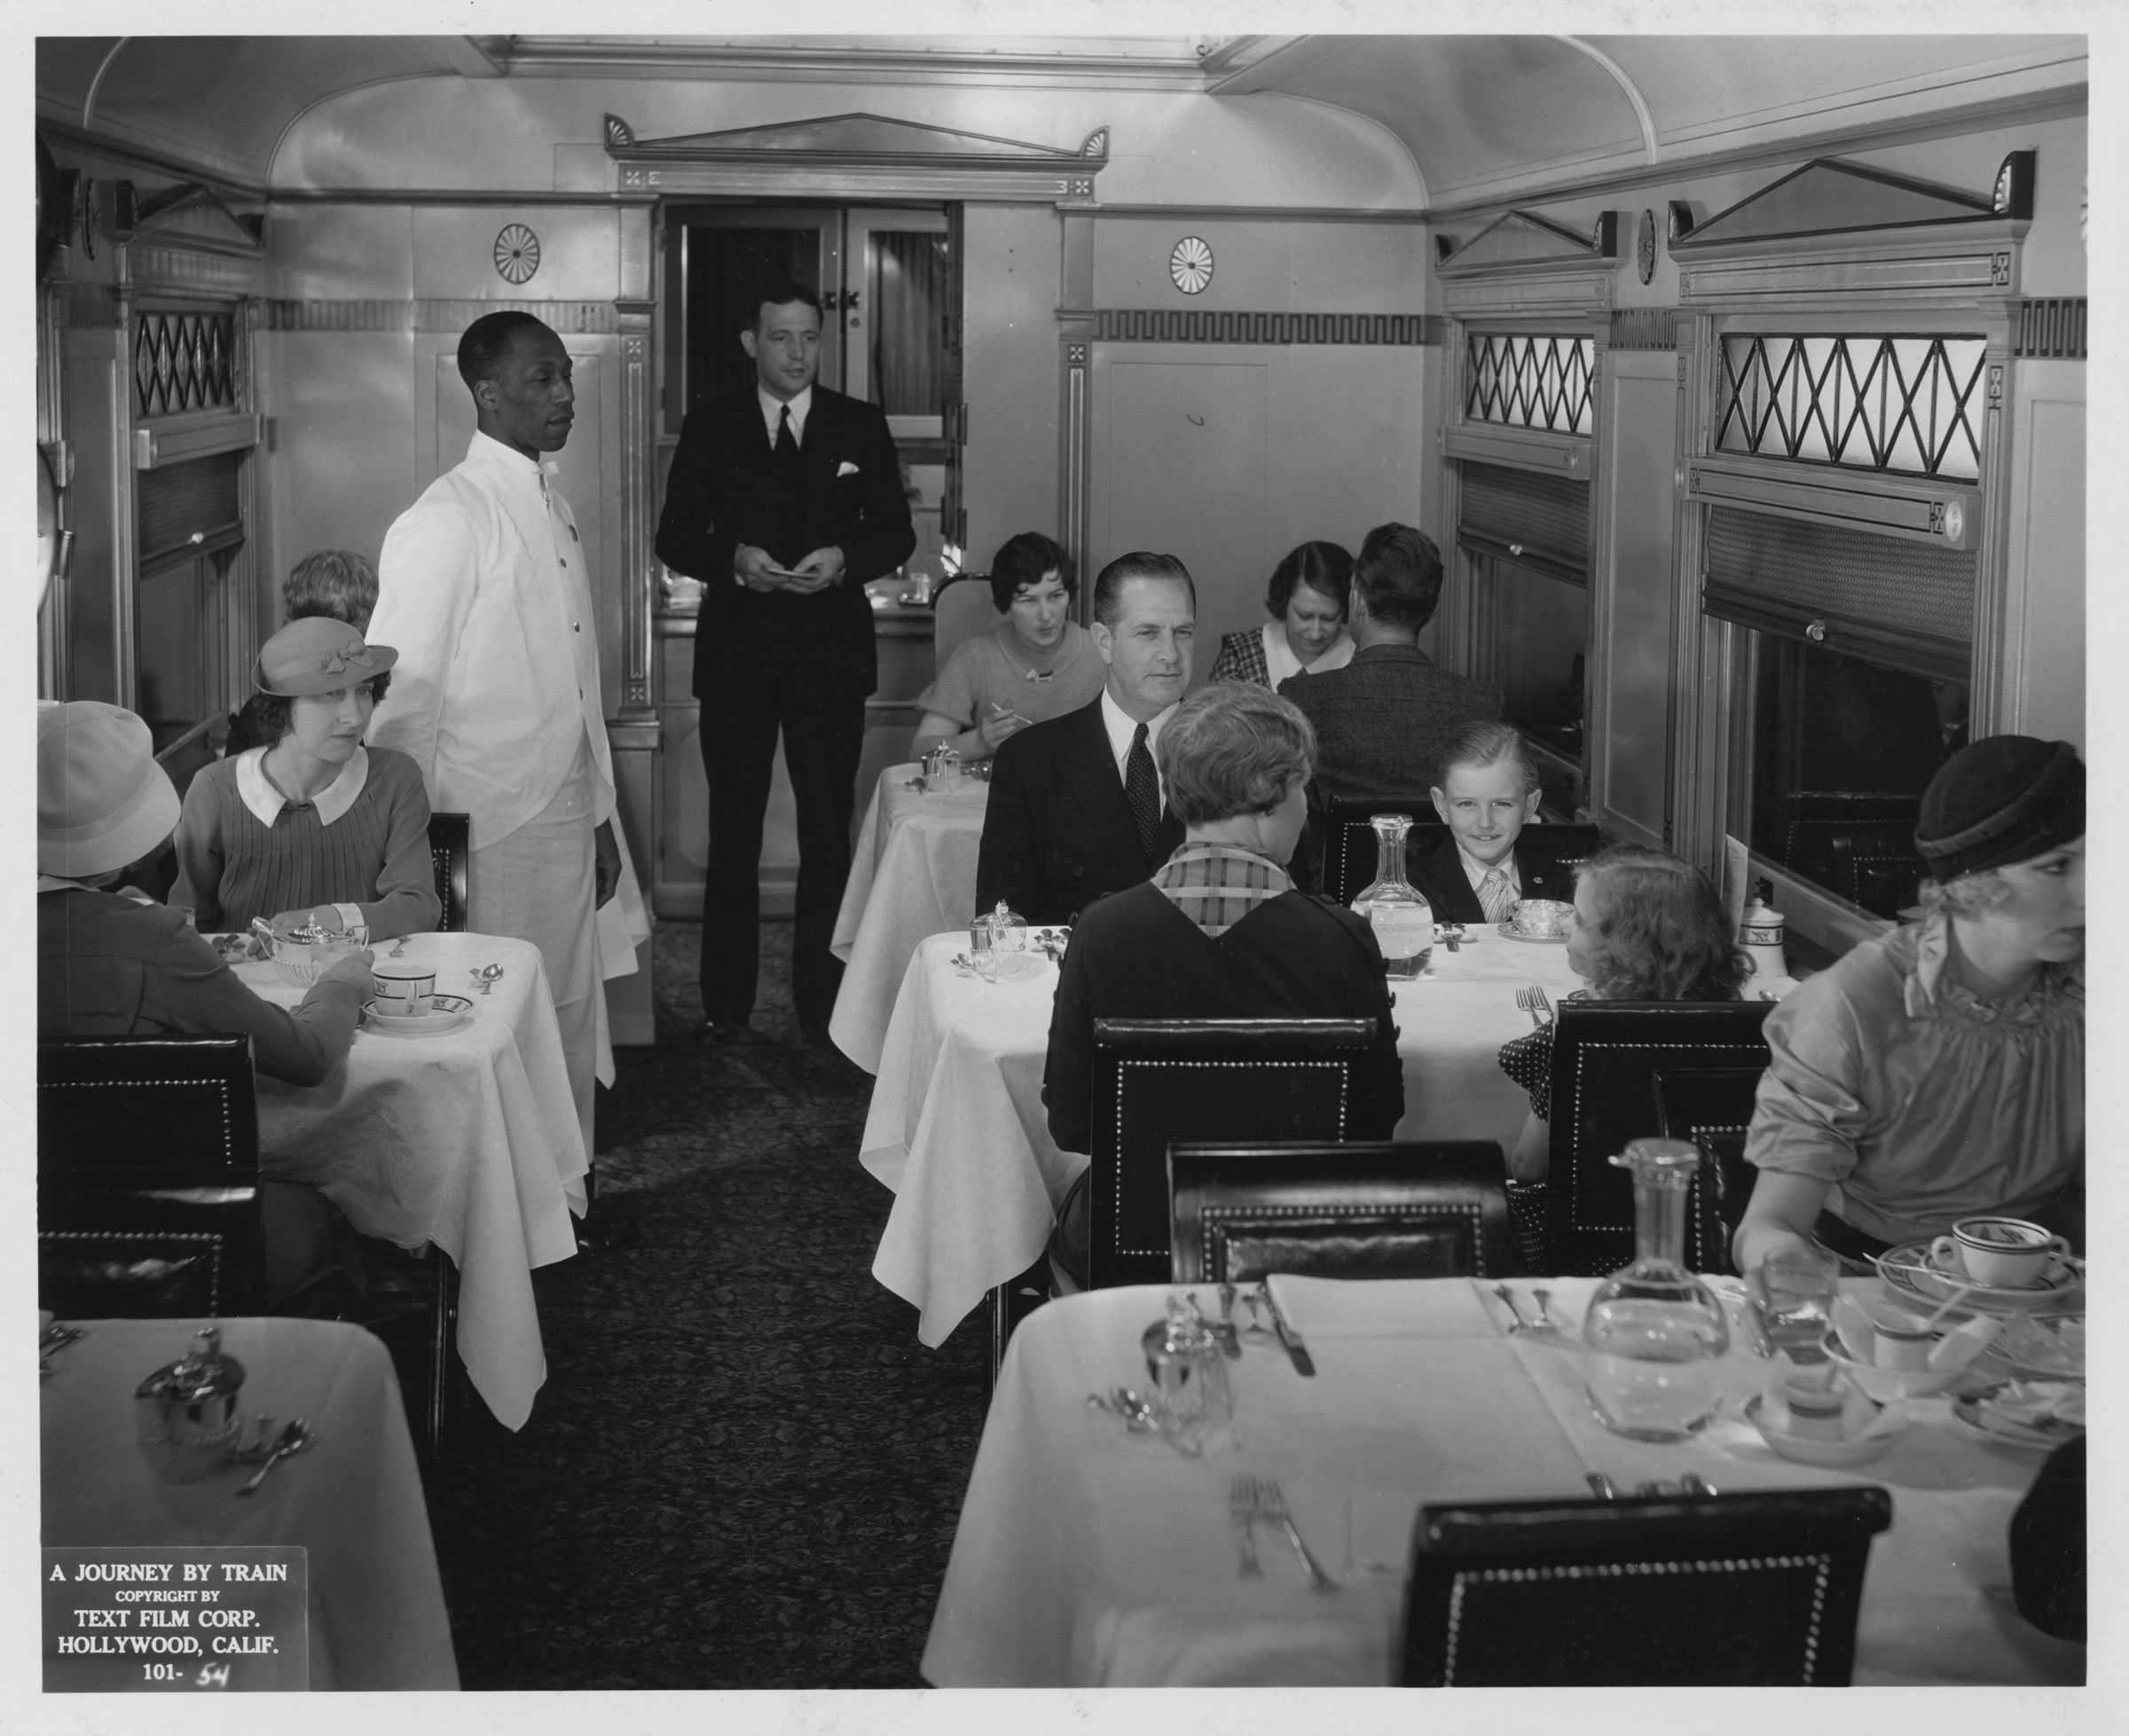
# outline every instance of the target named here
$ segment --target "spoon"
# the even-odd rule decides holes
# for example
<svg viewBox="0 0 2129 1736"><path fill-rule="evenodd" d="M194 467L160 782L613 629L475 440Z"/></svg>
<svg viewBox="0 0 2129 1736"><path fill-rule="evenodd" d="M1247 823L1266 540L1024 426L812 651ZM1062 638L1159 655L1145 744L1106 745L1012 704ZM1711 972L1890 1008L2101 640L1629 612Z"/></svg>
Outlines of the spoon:
<svg viewBox="0 0 2129 1736"><path fill-rule="evenodd" d="M491 962L470 972L480 984L482 994L485 996L491 993L494 983L506 974L506 969L499 962Z"/></svg>
<svg viewBox="0 0 2129 1736"><path fill-rule="evenodd" d="M1504 1304L1513 1319L1513 1324L1510 1330L1512 1334L1536 1330L1524 1318L1513 1293L1505 1284L1497 1284L1491 1292Z"/></svg>
<svg viewBox="0 0 2129 1736"><path fill-rule="evenodd" d="M389 957L396 959L405 955L408 936L403 935L398 939Z"/></svg>
<svg viewBox="0 0 2129 1736"><path fill-rule="evenodd" d="M1549 1307L1550 1290L1544 1286L1536 1286L1532 1292L1538 1311L1536 1330L1547 1331L1556 1331L1560 1330L1560 1324L1551 1314Z"/></svg>
<svg viewBox="0 0 2129 1736"><path fill-rule="evenodd" d="M294 1418L281 1432L271 1451L251 1479L234 1492L240 1496L250 1496L257 1490L275 1465L281 1459L306 1450L316 1439L304 1418Z"/></svg>

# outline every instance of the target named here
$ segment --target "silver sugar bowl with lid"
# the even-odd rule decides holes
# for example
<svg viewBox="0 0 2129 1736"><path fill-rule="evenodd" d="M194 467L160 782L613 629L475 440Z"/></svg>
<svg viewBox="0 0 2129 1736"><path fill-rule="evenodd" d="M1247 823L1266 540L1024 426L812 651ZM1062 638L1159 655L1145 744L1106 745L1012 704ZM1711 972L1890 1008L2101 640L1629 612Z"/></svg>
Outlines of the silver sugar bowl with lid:
<svg viewBox="0 0 2129 1736"><path fill-rule="evenodd" d="M229 1465L240 1444L243 1426L239 1398L246 1373L240 1363L221 1352L221 1329L210 1324L197 1330L187 1355L145 1378L135 1390L138 1437L144 1453L162 1481L176 1483L196 1481Z"/></svg>

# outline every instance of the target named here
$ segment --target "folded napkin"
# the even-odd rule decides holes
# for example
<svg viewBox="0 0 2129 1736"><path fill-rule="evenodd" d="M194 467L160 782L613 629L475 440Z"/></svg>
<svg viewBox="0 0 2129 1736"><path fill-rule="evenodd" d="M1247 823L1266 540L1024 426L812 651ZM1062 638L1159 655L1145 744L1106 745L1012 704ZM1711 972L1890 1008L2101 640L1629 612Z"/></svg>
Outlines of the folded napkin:
<svg viewBox="0 0 2129 1736"><path fill-rule="evenodd" d="M1198 1686L1379 1686L1387 1684L1392 1632L1402 1585L1387 1581L1381 1591L1353 1584L1327 1598L1271 1579L1279 1564L1269 1559L1273 1539L1263 1536L1259 1550L1266 1556L1267 1579L1206 1588L1200 1593L1153 1605L1115 1606L1091 1612L1092 1683L1104 1687Z"/></svg>
<svg viewBox="0 0 2129 1736"><path fill-rule="evenodd" d="M1266 1282L1290 1326L1303 1340L1487 1337L1496 1330L1470 1284L1454 1281L1346 1280L1275 1274Z"/></svg>

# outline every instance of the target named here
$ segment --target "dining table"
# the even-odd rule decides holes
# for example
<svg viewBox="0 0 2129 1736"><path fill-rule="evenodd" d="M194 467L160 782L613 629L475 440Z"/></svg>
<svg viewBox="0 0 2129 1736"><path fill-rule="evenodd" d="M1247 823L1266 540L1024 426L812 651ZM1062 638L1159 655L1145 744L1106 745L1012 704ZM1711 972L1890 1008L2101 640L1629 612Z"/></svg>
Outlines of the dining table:
<svg viewBox="0 0 2129 1736"><path fill-rule="evenodd" d="M876 1280L917 1308L919 1340L939 1346L991 1289L1017 1276L1041 1256L1064 1195L1089 1160L1051 1140L1041 1090L1057 965L1040 954L1023 954L1014 978L987 982L954 961L967 950L966 932L930 936L919 945L904 975L881 1048L860 1155L864 1167L895 1194L872 1267ZM1518 1008L1518 988L1538 986L1552 1003L1580 987L1561 942L1524 941L1473 924L1454 953L1438 943L1421 978L1390 984L1404 1085L1404 1112L1394 1132L1397 1140L1490 1140L1508 1150L1529 1113L1528 1096L1497 1066L1500 1046L1533 1028L1537 1015Z"/></svg>
<svg viewBox="0 0 2129 1736"><path fill-rule="evenodd" d="M243 1549L290 1544L305 1549L307 1685L311 1690L456 1689L458 1673L424 1498L391 1359L382 1342L360 1326L302 1318L218 1318L222 1352L243 1368L240 1414L307 1422L311 1444L275 1466L249 1497L236 1493L254 1468L233 1464L192 1482L164 1481L142 1449L136 1387L150 1374L185 1355L199 1322L187 1319L110 1319L66 1323L83 1334L50 1355L39 1403L41 1542L48 1550ZM53 1656L48 1640L45 1686L110 1686L109 1661Z"/></svg>
<svg viewBox="0 0 2129 1736"><path fill-rule="evenodd" d="M515 1430L525 1423L546 1371L530 1272L577 1252L570 1215L585 1214L586 1159L550 989L538 947L520 939L458 931L409 935L397 962L434 965L436 993L467 996L472 1015L461 1027L424 1035L402 1035L366 1013L348 1055L319 1084L305 1087L260 1077L256 1095L262 1174L317 1185L360 1232L412 1250L432 1243L452 1260L459 1275L458 1349L471 1383L499 1422ZM249 961L233 968L263 997L293 1007L306 991L282 979L272 962ZM500 971L478 987L473 973L491 967ZM383 962L398 946L379 942L374 957Z"/></svg>
<svg viewBox="0 0 2129 1736"><path fill-rule="evenodd" d="M978 852L988 797L987 779L964 772L949 789L925 787L920 765L907 762L884 769L862 821L830 947L845 967L829 1025L830 1038L844 1054L868 1072L876 1072L898 991L915 947L925 937L952 929L965 934L973 909Z"/></svg>
<svg viewBox="0 0 2129 1736"><path fill-rule="evenodd" d="M1597 1279L1549 1281L1560 1332L1519 1331L1491 1288L1466 1278L1368 1281L1276 1276L1269 1282L1315 1368L1305 1379L1277 1341L1242 1341L1228 1369L1234 1423L1192 1458L1088 1399L1149 1384L1141 1331L1163 1315L1164 1291L1143 1285L1068 1295L1034 1310L1010 1339L966 1493L921 1668L934 1686L1395 1685L1411 1536L1422 1505L1484 1501L1591 1499L1591 1473L1627 1491L1695 1474L1718 1493L1879 1484L1891 1493L1892 1527L1873 1541L1859 1611L1853 1679L1858 1685L2072 1685L2084 1681L2085 1647L2046 1637L2019 1616L2010 1593L2007 1528L2041 1459L1958 1432L1946 1397L1906 1400L1907 1426L1882 1456L1865 1465L1829 1469L1777 1457L1739 1410L1779 1365L1756 1356L1736 1334L1718 1372L1724 1408L1701 1433L1672 1444L1625 1439L1597 1422L1583 1386L1576 1329ZM1276 1529L1260 1536L1261 1577L1242 1575L1229 1496L1237 1475L1277 1482L1295 1527L1332 1583L1319 1595ZM1217 1297L1206 1286L1190 1292L1211 1318ZM1518 1304L1535 1319L1528 1283Z"/></svg>

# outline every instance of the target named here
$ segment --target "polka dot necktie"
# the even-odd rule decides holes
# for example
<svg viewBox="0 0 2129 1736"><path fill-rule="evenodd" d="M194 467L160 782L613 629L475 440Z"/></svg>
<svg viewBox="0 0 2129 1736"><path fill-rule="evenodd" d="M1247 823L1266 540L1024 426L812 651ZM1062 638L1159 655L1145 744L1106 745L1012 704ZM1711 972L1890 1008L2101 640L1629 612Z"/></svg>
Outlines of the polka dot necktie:
<svg viewBox="0 0 2129 1736"><path fill-rule="evenodd" d="M1143 854L1150 862L1154 856L1155 838L1160 818L1160 803L1158 779L1148 744L1148 726L1143 721L1137 725L1126 763L1125 792Z"/></svg>

